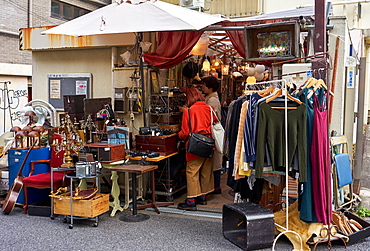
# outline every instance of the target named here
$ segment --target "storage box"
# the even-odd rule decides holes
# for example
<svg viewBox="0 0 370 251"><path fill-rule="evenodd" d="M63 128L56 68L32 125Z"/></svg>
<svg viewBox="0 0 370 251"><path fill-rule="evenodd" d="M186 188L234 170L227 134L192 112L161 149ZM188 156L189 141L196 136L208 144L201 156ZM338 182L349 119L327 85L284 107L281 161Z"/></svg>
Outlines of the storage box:
<svg viewBox="0 0 370 251"><path fill-rule="evenodd" d="M246 203L238 203L226 204L223 206L222 219L223 234L226 239L244 250L254 250L258 249L269 248L272 246L274 239L274 216L272 211L259 205L248 202Z"/></svg>
<svg viewBox="0 0 370 251"><path fill-rule="evenodd" d="M98 193L92 198L88 200L73 200L73 213L72 211L73 216L80 217L94 218L108 211L109 211L109 194L102 194ZM66 215L70 215L70 198L64 198L60 199L53 199L54 205L54 214Z"/></svg>
<svg viewBox="0 0 370 251"><path fill-rule="evenodd" d="M157 136L143 135L136 135L136 150L142 152L144 152L148 150L152 152L157 152L161 154L168 155L170 154L178 151L177 146L177 134L174 134L170 135Z"/></svg>
<svg viewBox="0 0 370 251"><path fill-rule="evenodd" d="M352 234L348 235L349 239L349 240L347 243L347 245L351 245L370 236L370 223L366 221L358 216L348 211L343 210L344 215L349 219L352 219L360 223L363 228L359 231L355 232Z"/></svg>
<svg viewBox="0 0 370 251"><path fill-rule="evenodd" d="M99 143L94 143L85 145L86 153L92 153L94 157L94 160L99 161L105 163L113 162L125 159L125 145L123 144L119 144Z"/></svg>

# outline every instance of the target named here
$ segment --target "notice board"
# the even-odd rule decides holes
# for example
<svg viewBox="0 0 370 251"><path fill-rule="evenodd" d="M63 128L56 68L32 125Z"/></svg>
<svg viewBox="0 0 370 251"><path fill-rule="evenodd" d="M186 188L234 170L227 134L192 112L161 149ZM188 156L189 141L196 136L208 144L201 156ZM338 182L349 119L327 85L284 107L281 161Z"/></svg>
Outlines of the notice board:
<svg viewBox="0 0 370 251"><path fill-rule="evenodd" d="M63 96L68 95L84 95L88 98L91 98L91 89L92 73L52 73L48 75L48 89L49 103L55 107L59 111L64 110L64 105Z"/></svg>

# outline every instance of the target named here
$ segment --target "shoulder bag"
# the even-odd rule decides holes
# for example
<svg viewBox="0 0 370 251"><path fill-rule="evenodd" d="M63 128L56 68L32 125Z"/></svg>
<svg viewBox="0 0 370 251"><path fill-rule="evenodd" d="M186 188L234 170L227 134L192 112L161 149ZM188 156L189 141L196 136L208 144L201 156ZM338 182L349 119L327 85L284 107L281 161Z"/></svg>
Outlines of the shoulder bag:
<svg viewBox="0 0 370 251"><path fill-rule="evenodd" d="M215 144L216 150L218 153L223 154L224 132L225 133L224 129L219 121L214 124L213 121L213 115L217 116L215 112L211 106L210 105L211 113L211 119L212 127L211 125L212 136L215 141Z"/></svg>
<svg viewBox="0 0 370 251"><path fill-rule="evenodd" d="M201 134L193 132L192 131L190 116L190 109L188 109L189 125L189 131L190 131L188 143L187 148L187 152L206 158L211 158L213 154L213 148L215 145L215 140L211 138Z"/></svg>

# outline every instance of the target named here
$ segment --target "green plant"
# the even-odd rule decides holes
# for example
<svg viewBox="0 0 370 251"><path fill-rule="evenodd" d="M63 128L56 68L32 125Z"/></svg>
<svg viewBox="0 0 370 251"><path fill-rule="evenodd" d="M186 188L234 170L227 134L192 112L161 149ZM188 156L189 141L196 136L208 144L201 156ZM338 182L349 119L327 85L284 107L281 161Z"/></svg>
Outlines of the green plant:
<svg viewBox="0 0 370 251"><path fill-rule="evenodd" d="M362 206L357 210L356 214L361 217L370 217L370 209L363 206Z"/></svg>

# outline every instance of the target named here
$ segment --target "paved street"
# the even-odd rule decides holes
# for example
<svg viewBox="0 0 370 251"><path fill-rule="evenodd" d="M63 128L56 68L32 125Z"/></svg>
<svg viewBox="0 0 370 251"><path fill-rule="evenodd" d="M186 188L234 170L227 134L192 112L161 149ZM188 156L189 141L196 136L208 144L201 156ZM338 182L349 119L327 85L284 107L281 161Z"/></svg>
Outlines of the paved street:
<svg viewBox="0 0 370 251"><path fill-rule="evenodd" d="M0 214L0 220L1 224L0 235L3 250L56 250L60 251L69 250L172 250L241 250L222 236L222 220L215 218L188 216L166 213L157 214L151 211L138 211L150 215L150 219L144 222L130 223L120 221L119 217L129 212L120 212L114 217L105 214L100 217L99 226L95 228L91 226L92 220L81 220L75 221L74 228L69 230L68 224L62 222L62 217L52 220L48 217L29 216L23 214L22 209L18 207L9 215ZM333 244L332 250L370 250L370 237L346 249L341 244ZM292 250L292 246L288 242L281 239L274 250ZM327 244L320 244L316 250L328 250ZM272 249L262 249L267 251Z"/></svg>

